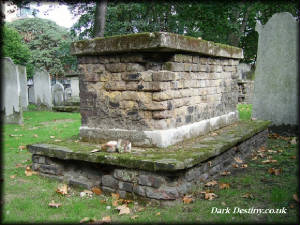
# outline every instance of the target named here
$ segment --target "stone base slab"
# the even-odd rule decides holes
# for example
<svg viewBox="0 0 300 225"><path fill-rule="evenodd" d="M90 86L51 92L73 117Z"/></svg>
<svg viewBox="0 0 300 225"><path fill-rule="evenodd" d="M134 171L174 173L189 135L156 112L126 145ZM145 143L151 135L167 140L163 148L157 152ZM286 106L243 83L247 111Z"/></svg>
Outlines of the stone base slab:
<svg viewBox="0 0 300 225"><path fill-rule="evenodd" d="M214 178L224 171L234 169L232 165L237 163L233 158L238 157L243 160L249 156L253 150L265 145L268 137L268 127L270 123L265 121L243 121L198 138L183 142L181 144L165 149L139 149L133 148L133 153L108 153L102 152L90 153L97 146L86 143L79 143L72 139L73 145L68 147L62 142L60 146L49 144L37 144L28 146L29 151L33 153L32 158L33 163L32 166L33 170L38 171L41 175L58 179L67 182L71 185L82 186L89 189L95 186L100 188L106 193L119 193L121 198L126 198L138 200L149 200L164 204L170 204L178 201L191 190L193 185L198 185Z"/></svg>
<svg viewBox="0 0 300 225"><path fill-rule="evenodd" d="M231 124L238 120L238 111L234 111L221 116L215 117L197 122L191 124L178 127L173 129L161 130L142 131L136 130L112 129L105 129L95 128L84 126L80 126L80 136L84 141L95 142L102 142L119 139L127 139L131 141L134 146L152 147L153 146L162 148L170 146L187 139L195 137L206 134L211 131L216 130Z"/></svg>

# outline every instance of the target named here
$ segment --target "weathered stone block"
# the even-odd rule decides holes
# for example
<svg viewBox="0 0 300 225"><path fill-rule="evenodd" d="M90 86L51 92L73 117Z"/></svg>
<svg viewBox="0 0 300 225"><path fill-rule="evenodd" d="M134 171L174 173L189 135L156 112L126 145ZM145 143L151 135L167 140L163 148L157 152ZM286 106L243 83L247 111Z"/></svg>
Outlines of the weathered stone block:
<svg viewBox="0 0 300 225"><path fill-rule="evenodd" d="M102 185L112 188L116 189L118 186L118 181L111 175L103 175L102 178Z"/></svg>

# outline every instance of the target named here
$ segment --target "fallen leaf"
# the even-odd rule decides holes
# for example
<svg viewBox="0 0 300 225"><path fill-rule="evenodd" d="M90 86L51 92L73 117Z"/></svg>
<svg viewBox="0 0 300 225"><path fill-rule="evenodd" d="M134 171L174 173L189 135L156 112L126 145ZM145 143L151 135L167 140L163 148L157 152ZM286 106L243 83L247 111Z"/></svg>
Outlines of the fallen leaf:
<svg viewBox="0 0 300 225"><path fill-rule="evenodd" d="M88 217L84 217L84 218L80 220L80 223L90 222L93 220Z"/></svg>
<svg viewBox="0 0 300 225"><path fill-rule="evenodd" d="M33 137L37 138L39 136L36 134L34 134Z"/></svg>
<svg viewBox="0 0 300 225"><path fill-rule="evenodd" d="M232 164L232 167L237 168L240 166L237 164Z"/></svg>
<svg viewBox="0 0 300 225"><path fill-rule="evenodd" d="M117 193L111 193L112 198L115 199L119 199L120 195Z"/></svg>
<svg viewBox="0 0 300 225"><path fill-rule="evenodd" d="M118 200L114 200L112 203L113 206L115 207L119 206L119 202L121 202L117 199Z"/></svg>
<svg viewBox="0 0 300 225"><path fill-rule="evenodd" d="M219 174L222 176L226 176L231 174L231 172L229 171L224 171Z"/></svg>
<svg viewBox="0 0 300 225"><path fill-rule="evenodd" d="M18 134L20 135L14 134L9 134L10 137L21 137L25 135L22 134Z"/></svg>
<svg viewBox="0 0 300 225"><path fill-rule="evenodd" d="M68 193L68 185L66 184L60 184L57 189L56 192L60 194L65 195Z"/></svg>
<svg viewBox="0 0 300 225"><path fill-rule="evenodd" d="M290 204L290 206L289 204L290 208L294 208L294 204Z"/></svg>
<svg viewBox="0 0 300 225"><path fill-rule="evenodd" d="M229 189L230 185L231 184L225 183L220 183L219 186L220 189Z"/></svg>
<svg viewBox="0 0 300 225"><path fill-rule="evenodd" d="M210 187L217 185L217 181L213 180L208 182L205 184L205 186Z"/></svg>
<svg viewBox="0 0 300 225"><path fill-rule="evenodd" d="M59 203L55 203L53 199L48 205L48 206L57 208L61 206L63 204Z"/></svg>
<svg viewBox="0 0 300 225"><path fill-rule="evenodd" d="M32 171L30 167L28 165L25 170L25 175L27 176L31 176L35 174L37 174L37 172L36 171Z"/></svg>
<svg viewBox="0 0 300 225"><path fill-rule="evenodd" d="M299 202L299 199L297 194L293 194L293 199L297 202Z"/></svg>
<svg viewBox="0 0 300 225"><path fill-rule="evenodd" d="M234 157L234 160L238 163L243 163L243 161L244 160L240 159L240 157Z"/></svg>
<svg viewBox="0 0 300 225"><path fill-rule="evenodd" d="M205 193L205 199L210 200L212 200L217 197L217 195L213 193Z"/></svg>
<svg viewBox="0 0 300 225"><path fill-rule="evenodd" d="M17 163L19 164L16 164L16 168L23 167L24 167L21 163Z"/></svg>
<svg viewBox="0 0 300 225"><path fill-rule="evenodd" d="M254 158L253 156L251 160L257 160L257 156L254 156Z"/></svg>
<svg viewBox="0 0 300 225"><path fill-rule="evenodd" d="M17 176L15 175L11 175L10 178L13 179Z"/></svg>
<svg viewBox="0 0 300 225"><path fill-rule="evenodd" d="M221 202L222 205L225 206L226 206L226 203L225 202Z"/></svg>
<svg viewBox="0 0 300 225"><path fill-rule="evenodd" d="M158 216L162 213L158 212L157 211L156 216Z"/></svg>
<svg viewBox="0 0 300 225"><path fill-rule="evenodd" d="M92 195L94 193L92 191L88 190L83 190L83 192L89 195Z"/></svg>
<svg viewBox="0 0 300 225"><path fill-rule="evenodd" d="M55 139L54 142L61 142L63 140L57 139Z"/></svg>
<svg viewBox="0 0 300 225"><path fill-rule="evenodd" d="M241 168L247 168L249 166L247 164L243 164L242 163Z"/></svg>
<svg viewBox="0 0 300 225"><path fill-rule="evenodd" d="M126 204L122 205L115 208L119 210L119 215L126 214L130 214L130 210L127 206Z"/></svg>
<svg viewBox="0 0 300 225"><path fill-rule="evenodd" d="M276 160L267 159L267 160L262 161L263 164L275 163L278 161Z"/></svg>
<svg viewBox="0 0 300 225"><path fill-rule="evenodd" d="M102 218L102 222L109 223L111 222L111 217L109 216L104 217Z"/></svg>
<svg viewBox="0 0 300 225"><path fill-rule="evenodd" d="M102 150L98 149L93 149L90 153L100 152Z"/></svg>
<svg viewBox="0 0 300 225"><path fill-rule="evenodd" d="M100 200L100 203L106 203L106 200Z"/></svg>
<svg viewBox="0 0 300 225"><path fill-rule="evenodd" d="M212 162L210 161L208 161L208 166L211 167L212 166Z"/></svg>
<svg viewBox="0 0 300 225"><path fill-rule="evenodd" d="M215 132L213 132L209 135L212 136L217 136L219 134Z"/></svg>
<svg viewBox="0 0 300 225"><path fill-rule="evenodd" d="M277 176L280 175L281 171L282 173L282 168L278 169L273 168L269 168L268 171L271 175L272 175L272 174Z"/></svg>
<svg viewBox="0 0 300 225"><path fill-rule="evenodd" d="M261 157L259 158L264 158L265 156L266 155L262 153L258 153L257 156Z"/></svg>
<svg viewBox="0 0 300 225"><path fill-rule="evenodd" d="M81 140L76 140L73 142L77 143Z"/></svg>
<svg viewBox="0 0 300 225"><path fill-rule="evenodd" d="M295 137L294 136L290 142L291 144L296 145L297 143L297 138Z"/></svg>
<svg viewBox="0 0 300 225"><path fill-rule="evenodd" d="M184 196L183 199L184 204L191 204L189 203L193 202L194 199L193 199L191 195L186 195L188 196Z"/></svg>
<svg viewBox="0 0 300 225"><path fill-rule="evenodd" d="M21 151L27 148L25 147L27 146L22 145L18 147L20 151L21 149Z"/></svg>
<svg viewBox="0 0 300 225"><path fill-rule="evenodd" d="M296 159L296 156L295 155L293 156L289 157L292 159Z"/></svg>
<svg viewBox="0 0 300 225"><path fill-rule="evenodd" d="M280 149L280 150L277 151L281 153L284 151Z"/></svg>
<svg viewBox="0 0 300 225"><path fill-rule="evenodd" d="M144 211L146 209L144 207L140 207L136 210L139 212Z"/></svg>
<svg viewBox="0 0 300 225"><path fill-rule="evenodd" d="M243 198L254 199L254 198L253 194L249 193L247 193L241 196Z"/></svg>
<svg viewBox="0 0 300 225"><path fill-rule="evenodd" d="M50 136L51 139L54 139L56 137L54 136Z"/></svg>
<svg viewBox="0 0 300 225"><path fill-rule="evenodd" d="M268 150L269 153L277 153L277 151L272 150Z"/></svg>
<svg viewBox="0 0 300 225"><path fill-rule="evenodd" d="M134 220L139 216L137 215L135 215L133 216L129 217Z"/></svg>
<svg viewBox="0 0 300 225"><path fill-rule="evenodd" d="M101 195L102 194L102 190L101 189L97 187L93 187L92 190L92 192L96 194L97 195Z"/></svg>

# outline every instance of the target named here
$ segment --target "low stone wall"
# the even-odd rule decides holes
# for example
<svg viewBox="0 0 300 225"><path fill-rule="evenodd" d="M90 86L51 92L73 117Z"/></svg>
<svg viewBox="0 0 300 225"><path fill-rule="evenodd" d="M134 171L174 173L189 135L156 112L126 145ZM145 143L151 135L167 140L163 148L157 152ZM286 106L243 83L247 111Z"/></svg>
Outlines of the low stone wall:
<svg viewBox="0 0 300 225"><path fill-rule="evenodd" d="M169 172L165 171L148 171L136 169L129 169L121 167L96 163L91 163L82 161L64 160L36 154L32 156L33 165L32 166L33 170L38 171L43 175L59 179L65 181L72 185L79 185L89 189L95 186L100 187L104 192L111 193L119 193L121 198L127 198L153 200L157 200L164 204L168 204L177 200L189 192L193 185L203 183L219 175L223 171L233 169L232 164L235 163L234 157L238 157L244 159L251 154L253 150L265 145L269 132L265 130L258 133L241 143L214 157L210 158L191 168Z"/></svg>

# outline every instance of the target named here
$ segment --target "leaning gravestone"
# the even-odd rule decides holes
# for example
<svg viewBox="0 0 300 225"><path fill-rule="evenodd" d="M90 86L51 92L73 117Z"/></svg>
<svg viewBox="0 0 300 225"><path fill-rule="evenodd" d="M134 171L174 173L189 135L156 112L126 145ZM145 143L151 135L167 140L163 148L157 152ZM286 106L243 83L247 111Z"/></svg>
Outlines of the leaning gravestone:
<svg viewBox="0 0 300 225"><path fill-rule="evenodd" d="M259 24L256 25L256 29L259 34L257 58L257 64L255 74L254 94L253 105L253 117L265 120L271 120L273 124L278 127L281 125L288 125L288 127L294 127L298 124L297 117L297 93L298 75L297 71L298 65L298 24L291 14L287 13L279 13L273 15L271 19L263 26Z"/></svg>
<svg viewBox="0 0 300 225"><path fill-rule="evenodd" d="M36 71L33 78L34 84L34 90L35 100L35 104L40 107L43 106L49 108L51 108L52 104L51 87L50 77L48 73L46 71L42 70L36 69Z"/></svg>
<svg viewBox="0 0 300 225"><path fill-rule="evenodd" d="M28 106L28 90L27 83L26 68L25 66L17 65L18 75L19 75L20 87L20 103L23 110L26 110Z"/></svg>
<svg viewBox="0 0 300 225"><path fill-rule="evenodd" d="M64 103L64 88L62 84L58 82L52 86L52 93L53 105L57 106L65 104Z"/></svg>
<svg viewBox="0 0 300 225"><path fill-rule="evenodd" d="M23 123L23 118L22 109L20 105L20 83L18 74L17 67L10 58L4 57L6 58L2 58L3 72L3 90L3 97L2 101L3 103L2 108L1 110L3 111L4 119L3 117L5 123L14 123L19 124Z"/></svg>

